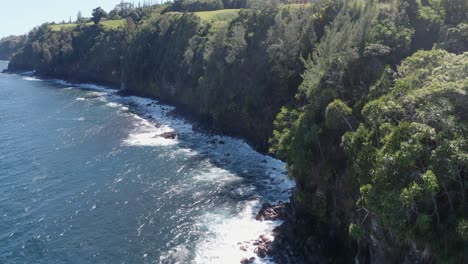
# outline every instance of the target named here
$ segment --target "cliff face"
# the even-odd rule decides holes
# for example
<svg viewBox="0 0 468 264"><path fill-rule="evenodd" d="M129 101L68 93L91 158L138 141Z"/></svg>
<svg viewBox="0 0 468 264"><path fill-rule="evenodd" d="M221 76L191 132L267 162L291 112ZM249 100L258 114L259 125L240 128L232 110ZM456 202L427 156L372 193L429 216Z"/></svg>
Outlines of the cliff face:
<svg viewBox="0 0 468 264"><path fill-rule="evenodd" d="M66 79L81 82L95 82L116 85L120 84L121 75L120 70L121 66L120 59L123 47L123 32L119 30L106 30L101 27L95 26L88 26L80 28L64 28L60 31L53 31L48 25L44 25L29 33L28 40L21 52L14 55L8 67L9 71L31 70L35 70L37 74L49 77Z"/></svg>
<svg viewBox="0 0 468 264"><path fill-rule="evenodd" d="M292 100L296 89L300 82L300 74L303 69L299 54L310 52L314 34L310 19L302 9L266 9L265 12L249 10L232 10L234 16L222 17L217 21L206 21L195 14L169 13L159 14L141 24L137 29L129 19L125 27L112 30L99 26L83 26L54 30L46 24L30 33L29 40L22 52L13 57L9 66L9 70L35 70L40 75L84 82L88 81L109 84L118 87L125 87L125 92L158 98L163 101L178 105L180 110L197 117L209 129L243 138L260 150L267 151L269 138L273 130L273 120L282 105ZM299 37L293 40L288 34L294 34ZM290 27L293 31L285 31L284 26ZM282 49L280 45L289 45Z"/></svg>

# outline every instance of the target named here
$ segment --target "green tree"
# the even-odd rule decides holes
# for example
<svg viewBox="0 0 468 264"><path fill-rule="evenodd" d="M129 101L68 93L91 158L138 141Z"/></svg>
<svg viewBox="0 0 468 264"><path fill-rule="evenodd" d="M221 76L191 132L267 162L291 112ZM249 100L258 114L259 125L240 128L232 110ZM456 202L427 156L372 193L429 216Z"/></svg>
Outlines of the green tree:
<svg viewBox="0 0 468 264"><path fill-rule="evenodd" d="M357 203L360 207L367 208L382 226L400 241L410 240L417 243L420 247L429 247L439 261L460 262L466 261L464 254L468 249L466 234L467 203L466 202L468 178L468 120L466 114L468 110L466 103L468 88L468 73L465 68L468 63L468 53L456 55L440 50L418 52L406 59L398 69L400 77L393 87L387 87L388 93L367 103L362 111L364 122L357 130L346 134L343 139L343 145L352 161L353 173L360 184L360 198ZM367 228L370 233L373 228Z"/></svg>
<svg viewBox="0 0 468 264"><path fill-rule="evenodd" d="M84 19L81 11L78 11L77 16L76 22L78 23L82 23Z"/></svg>
<svg viewBox="0 0 468 264"><path fill-rule="evenodd" d="M96 7L98 8L93 9L92 14L92 20L96 26L100 21L107 16L107 13L100 7Z"/></svg>

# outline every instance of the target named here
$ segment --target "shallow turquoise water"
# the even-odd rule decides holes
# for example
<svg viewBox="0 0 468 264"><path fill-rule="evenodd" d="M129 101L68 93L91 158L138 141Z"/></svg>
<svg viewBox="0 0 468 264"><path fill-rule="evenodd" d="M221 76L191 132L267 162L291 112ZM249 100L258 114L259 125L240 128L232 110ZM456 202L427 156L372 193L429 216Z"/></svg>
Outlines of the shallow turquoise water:
<svg viewBox="0 0 468 264"><path fill-rule="evenodd" d="M240 258L253 253L238 251L237 242L253 239L279 223L254 221L253 216L261 203L287 199L292 183L287 179L282 162L257 153L240 140L192 132L190 123L166 116L172 107L162 105L145 98L117 96L112 90L92 85L73 85L55 80L40 80L23 75L0 74L0 263L239 263ZM159 135L166 131L176 131L177 139L164 139ZM0 62L0 70L6 66L6 62Z"/></svg>

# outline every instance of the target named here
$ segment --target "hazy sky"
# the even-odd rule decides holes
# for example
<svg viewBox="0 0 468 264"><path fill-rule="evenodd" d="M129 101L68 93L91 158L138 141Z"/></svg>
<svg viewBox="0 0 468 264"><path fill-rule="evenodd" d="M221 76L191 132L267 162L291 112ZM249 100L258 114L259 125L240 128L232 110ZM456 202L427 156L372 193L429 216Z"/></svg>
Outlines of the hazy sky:
<svg viewBox="0 0 468 264"><path fill-rule="evenodd" d="M121 2L121 0L0 0L0 38L3 37L14 34L14 35L26 33L34 27L43 23L52 21L59 22L63 20L68 21L71 15L72 20L75 20L80 9L85 17L91 15L91 10L99 6L100 6L107 11L111 10L115 5Z"/></svg>

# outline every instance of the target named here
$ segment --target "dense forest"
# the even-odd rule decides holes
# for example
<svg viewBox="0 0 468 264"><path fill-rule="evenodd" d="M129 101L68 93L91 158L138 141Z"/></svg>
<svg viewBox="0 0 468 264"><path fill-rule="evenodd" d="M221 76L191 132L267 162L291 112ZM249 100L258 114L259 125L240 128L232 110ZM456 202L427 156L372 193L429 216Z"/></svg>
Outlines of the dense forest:
<svg viewBox="0 0 468 264"><path fill-rule="evenodd" d="M292 208L275 241L277 247L287 245L288 250L271 252L278 262L332 262L347 263L357 260L364 263L466 263L468 259L468 100L468 10L466 0L320 0L309 3L287 3L274 1L214 0L178 0L171 4L142 7L120 4L108 14L95 8L92 20L81 19L69 24L43 24L18 41L22 47L2 48L8 40L0 41L0 55L15 53L9 65L9 71L35 70L40 76L104 83L119 87L123 93L153 97L179 106L180 110L197 118L206 128L244 138L260 150L266 151L286 161L290 177L297 182L291 201Z"/></svg>
<svg viewBox="0 0 468 264"><path fill-rule="evenodd" d="M0 39L0 60L10 60L12 56L24 46L26 40L26 36L22 35L24 36L11 36Z"/></svg>

